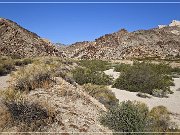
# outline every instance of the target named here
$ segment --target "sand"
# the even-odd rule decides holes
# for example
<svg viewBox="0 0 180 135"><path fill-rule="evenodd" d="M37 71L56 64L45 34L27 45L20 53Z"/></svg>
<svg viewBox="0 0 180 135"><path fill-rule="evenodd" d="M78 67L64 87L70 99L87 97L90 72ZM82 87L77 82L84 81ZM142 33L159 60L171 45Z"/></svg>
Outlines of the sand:
<svg viewBox="0 0 180 135"><path fill-rule="evenodd" d="M0 90L4 90L4 89L8 88L9 84L10 74L9 74L5 76L0 76Z"/></svg>

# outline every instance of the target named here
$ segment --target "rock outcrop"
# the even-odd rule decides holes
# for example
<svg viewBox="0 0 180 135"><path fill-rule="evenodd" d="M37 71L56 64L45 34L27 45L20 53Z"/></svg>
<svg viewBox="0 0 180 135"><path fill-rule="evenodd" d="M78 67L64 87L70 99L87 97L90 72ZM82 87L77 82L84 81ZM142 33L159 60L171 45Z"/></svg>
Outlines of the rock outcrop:
<svg viewBox="0 0 180 135"><path fill-rule="evenodd" d="M0 55L4 55L9 56L21 58L26 57L45 56L51 55L52 56L60 56L64 57L64 56L63 52L60 51L47 40L43 39L36 34L29 31L23 28L16 23L10 20L2 18L0 18Z"/></svg>
<svg viewBox="0 0 180 135"><path fill-rule="evenodd" d="M66 48L67 57L85 59L121 59L142 58L160 58L162 59L172 57L178 57L180 54L180 35L179 37L180 32L179 21L174 21L168 26L163 26L160 28L156 28L148 30L140 30L132 32L129 32L123 29L117 32L111 34L107 34L91 42L86 41L82 42L78 42Z"/></svg>

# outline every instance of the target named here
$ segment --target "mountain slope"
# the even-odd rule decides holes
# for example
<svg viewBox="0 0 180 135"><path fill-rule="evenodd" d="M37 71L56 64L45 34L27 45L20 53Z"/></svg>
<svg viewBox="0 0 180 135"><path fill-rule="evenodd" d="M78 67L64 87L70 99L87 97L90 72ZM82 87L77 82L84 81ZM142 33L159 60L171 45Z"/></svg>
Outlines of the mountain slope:
<svg viewBox="0 0 180 135"><path fill-rule="evenodd" d="M63 56L62 52L61 52L49 42L46 40L41 38L36 34L29 31L23 28L16 23L10 20L2 18L0 18L0 55L6 55L20 58L25 57L44 56L52 55L59 56Z"/></svg>
<svg viewBox="0 0 180 135"><path fill-rule="evenodd" d="M111 34L107 34L99 38L92 42L84 41L86 42L79 42L72 45L66 48L66 52L69 57L73 58L100 59L124 59L153 57L160 58L164 59L162 58L178 57L180 54L180 22L178 21L173 21L172 23L167 26L161 26L158 28L156 28L148 30L141 30L133 32L129 32L123 29L117 32Z"/></svg>

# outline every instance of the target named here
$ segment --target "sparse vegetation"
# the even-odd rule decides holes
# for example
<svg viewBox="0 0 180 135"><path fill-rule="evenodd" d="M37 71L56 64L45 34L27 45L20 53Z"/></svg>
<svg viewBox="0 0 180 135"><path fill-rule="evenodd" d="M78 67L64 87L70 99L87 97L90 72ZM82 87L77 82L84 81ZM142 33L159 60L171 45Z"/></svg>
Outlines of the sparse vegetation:
<svg viewBox="0 0 180 135"><path fill-rule="evenodd" d="M15 82L14 86L16 90L23 91L30 91L36 88L47 88L51 85L50 84L54 82L52 74L50 67L44 64L39 64L41 65L29 65L28 67L20 69L20 70L16 72L13 76L15 78Z"/></svg>
<svg viewBox="0 0 180 135"><path fill-rule="evenodd" d="M110 108L110 107L114 106L119 103L119 101L115 96L113 92L109 90L106 86L100 85L95 85L88 83L90 84L87 84L83 85L85 91L90 95L95 98L100 102L105 105L106 108Z"/></svg>
<svg viewBox="0 0 180 135"><path fill-rule="evenodd" d="M16 59L15 61L15 65L18 66L22 66L30 64L34 61L33 60L29 58L24 58L26 59Z"/></svg>
<svg viewBox="0 0 180 135"><path fill-rule="evenodd" d="M8 57L1 57L0 60L0 76L3 75L5 75L11 72L11 71L15 69L14 63L12 59Z"/></svg>
<svg viewBox="0 0 180 135"><path fill-rule="evenodd" d="M49 108L51 107L46 105L42 106L43 103L33 102L26 99L27 97L28 96L24 93L22 93L13 89L8 89L1 92L1 95L2 101L1 106L3 102L4 107L5 106L4 110L1 110L3 108L0 107L0 114L3 113L3 114L0 118L6 120L1 122L3 122L2 126L0 121L0 128L2 131L10 128L14 126L16 126L20 132L26 132L41 131L45 131L45 129L44 127L53 122L54 122L55 117L54 116L55 113L53 109L51 109Z"/></svg>
<svg viewBox="0 0 180 135"><path fill-rule="evenodd" d="M93 71L91 69L83 68L78 68L74 70L73 69L72 75L73 73L73 77L78 84L82 85L88 83L90 83L98 85L108 85L112 83L112 78L111 78L103 72Z"/></svg>

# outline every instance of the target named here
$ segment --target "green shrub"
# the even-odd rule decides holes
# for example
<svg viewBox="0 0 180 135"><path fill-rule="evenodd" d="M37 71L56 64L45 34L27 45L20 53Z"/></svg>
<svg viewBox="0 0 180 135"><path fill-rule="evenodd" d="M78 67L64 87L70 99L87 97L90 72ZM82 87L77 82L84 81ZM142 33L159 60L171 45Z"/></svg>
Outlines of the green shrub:
<svg viewBox="0 0 180 135"><path fill-rule="evenodd" d="M172 68L171 72L172 70L172 72L177 74L180 75L180 68L179 67L175 67L173 68Z"/></svg>
<svg viewBox="0 0 180 135"><path fill-rule="evenodd" d="M131 65L122 63L123 64L119 64L115 65L114 71L119 72L124 72L130 68L131 68Z"/></svg>
<svg viewBox="0 0 180 135"><path fill-rule="evenodd" d="M109 90L106 86L100 85L95 85L88 83L90 84L87 84L83 85L84 90L90 95L96 99L100 102L105 105L106 108L109 108L117 104L118 102L119 104L119 101L115 96L113 92Z"/></svg>
<svg viewBox="0 0 180 135"><path fill-rule="evenodd" d="M109 62L101 60L82 60L78 63L82 66L88 68L91 70L96 71L104 71L109 69L111 65L110 64Z"/></svg>
<svg viewBox="0 0 180 135"><path fill-rule="evenodd" d="M111 108L104 114L100 117L100 120L101 124L108 127L116 132L141 132L145 131L148 119L148 108L145 104L138 102L137 102L126 101L122 102L117 106Z"/></svg>
<svg viewBox="0 0 180 135"><path fill-rule="evenodd" d="M51 69L46 65L41 64L39 65L31 65L25 68L22 68L14 74L15 81L14 88L17 90L24 91L28 91L32 90L36 88L47 88L54 82L53 77L51 71Z"/></svg>
<svg viewBox="0 0 180 135"><path fill-rule="evenodd" d="M151 109L153 110L149 111L147 106L145 104L135 101L125 101L123 102L122 102L117 106L111 108L106 112L100 116L100 120L99 118L101 124L108 127L115 132L164 132L166 134L165 132L171 131L178 131L177 128L176 124L172 123L170 120L170 114L167 109L167 108L163 106L158 106ZM175 129L173 127L173 130L171 128L172 125L174 125ZM123 133L126 134L134 134L132 133Z"/></svg>
<svg viewBox="0 0 180 135"><path fill-rule="evenodd" d="M89 69L83 68L78 68L72 71L73 77L76 82L81 85L83 84L90 83L100 85L108 85L112 83L112 78L111 78L103 72L93 71Z"/></svg>
<svg viewBox="0 0 180 135"><path fill-rule="evenodd" d="M121 89L123 89L134 92L141 92L151 94L153 89L160 89L164 91L170 91L170 86L173 85L173 78L168 75L169 71L169 70L165 65L161 65L161 63L159 66L154 64L148 63L136 63L127 70L121 73L120 77L117 79L116 80L113 86L113 87Z"/></svg>

